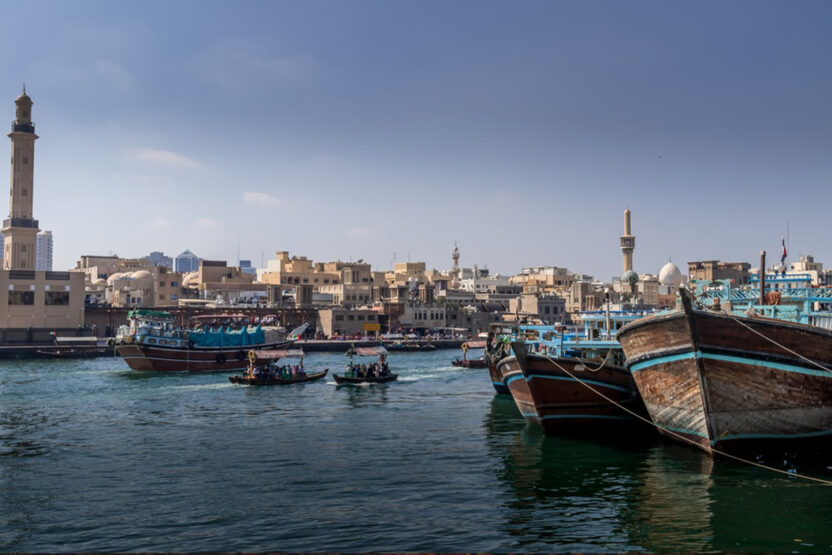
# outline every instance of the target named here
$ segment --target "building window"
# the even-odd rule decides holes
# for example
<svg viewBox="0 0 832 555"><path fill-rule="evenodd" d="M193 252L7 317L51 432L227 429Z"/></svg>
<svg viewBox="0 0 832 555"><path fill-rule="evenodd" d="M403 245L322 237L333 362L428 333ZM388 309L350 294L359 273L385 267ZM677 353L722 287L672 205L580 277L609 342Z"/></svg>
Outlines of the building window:
<svg viewBox="0 0 832 555"><path fill-rule="evenodd" d="M336 315L335 318L336 321L343 321L344 317L343 315Z"/></svg>
<svg viewBox="0 0 832 555"><path fill-rule="evenodd" d="M27 252L27 245L23 244L20 249L21 251L21 253L23 253Z"/></svg>
<svg viewBox="0 0 832 555"><path fill-rule="evenodd" d="M170 285L172 286L170 287L177 287L177 282L173 281L172 281Z"/></svg>
<svg viewBox="0 0 832 555"><path fill-rule="evenodd" d="M171 294L170 296L171 300L176 300L178 299L178 295L176 294Z"/></svg>
<svg viewBox="0 0 832 555"><path fill-rule="evenodd" d="M24 197L28 196L27 190L25 188L21 190L21 195Z"/></svg>
<svg viewBox="0 0 832 555"><path fill-rule="evenodd" d="M65 291L46 291L45 296L45 305L60 305L64 306L69 305L69 292Z"/></svg>
<svg viewBox="0 0 832 555"><path fill-rule="evenodd" d="M347 320L350 321L354 321L354 315L347 315Z"/></svg>
<svg viewBox="0 0 832 555"><path fill-rule="evenodd" d="M364 319L365 319L363 315L358 315L357 318L358 321L364 321Z"/></svg>
<svg viewBox="0 0 832 555"><path fill-rule="evenodd" d="M160 281L159 284L160 287L165 287L165 283L164 281Z"/></svg>
<svg viewBox="0 0 832 555"><path fill-rule="evenodd" d="M165 295L163 294L159 294L159 300L165 300Z"/></svg>
<svg viewBox="0 0 832 555"><path fill-rule="evenodd" d="M9 291L8 305L34 305L34 291Z"/></svg>
<svg viewBox="0 0 832 555"><path fill-rule="evenodd" d="M24 157L23 160L23 165L28 165L28 161L29 162L27 157Z"/></svg>

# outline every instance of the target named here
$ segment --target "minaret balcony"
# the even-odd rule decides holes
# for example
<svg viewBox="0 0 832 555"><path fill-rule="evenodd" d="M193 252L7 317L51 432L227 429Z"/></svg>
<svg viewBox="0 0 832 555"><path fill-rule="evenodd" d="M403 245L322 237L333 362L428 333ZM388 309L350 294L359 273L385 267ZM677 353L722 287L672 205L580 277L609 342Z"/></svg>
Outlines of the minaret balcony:
<svg viewBox="0 0 832 555"><path fill-rule="evenodd" d="M22 122L14 121L11 124L11 132L35 133L35 124L31 122L26 123Z"/></svg>
<svg viewBox="0 0 832 555"><path fill-rule="evenodd" d="M17 227L20 228L32 228L37 229L39 224L38 220L33 219L29 218L9 218L4 220L3 221L3 228Z"/></svg>

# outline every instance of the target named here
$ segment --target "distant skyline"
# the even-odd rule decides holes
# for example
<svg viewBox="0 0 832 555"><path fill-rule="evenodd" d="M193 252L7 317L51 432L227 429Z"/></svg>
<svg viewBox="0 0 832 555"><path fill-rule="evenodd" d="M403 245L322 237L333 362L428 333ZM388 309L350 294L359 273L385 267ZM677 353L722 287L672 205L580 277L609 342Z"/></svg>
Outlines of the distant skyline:
<svg viewBox="0 0 832 555"><path fill-rule="evenodd" d="M832 39L830 2L711 1L693 2L469 2L313 1L297 2L32 2L3 4L1 109L13 120L14 102L25 80L36 126L34 216L53 233L55 270L72 268L82 254L113 254L137 258L159 250L172 257L188 249L206 259L250 259L257 266L281 249L316 260L363 260L387 270L393 258L425 261L430 268L449 269L454 241L460 246L461 266L487 266L494 273L512 274L527 266L558 265L605 280L621 273L622 212L629 206L635 235L634 270L656 273L670 258L684 270L688 260L758 261L761 248L779 260L780 238L790 231L789 261L807 253L832 266L832 244L825 234L832 197Z"/></svg>

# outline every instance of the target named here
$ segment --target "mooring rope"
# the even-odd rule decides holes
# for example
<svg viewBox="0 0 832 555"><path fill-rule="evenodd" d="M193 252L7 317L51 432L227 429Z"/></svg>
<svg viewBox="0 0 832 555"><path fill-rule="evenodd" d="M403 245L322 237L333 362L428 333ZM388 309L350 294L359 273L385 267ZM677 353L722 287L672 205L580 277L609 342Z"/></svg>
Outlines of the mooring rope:
<svg viewBox="0 0 832 555"><path fill-rule="evenodd" d="M635 418L681 440L697 447L700 447L698 443L678 433L663 427L625 407L586 383L570 372L556 361L547 355L542 355L545 359L549 361L571 378L577 381L582 385L594 393ZM791 472L766 465L749 460L712 448L711 452L749 465L789 476L816 482L826 485L832 485L832 481L806 475Z"/></svg>
<svg viewBox="0 0 832 555"><path fill-rule="evenodd" d="M730 317L730 318L744 327L768 341L795 356L827 372L832 373L832 370L815 361L810 359L795 351L781 344L743 322L735 316L727 312L724 313Z"/></svg>

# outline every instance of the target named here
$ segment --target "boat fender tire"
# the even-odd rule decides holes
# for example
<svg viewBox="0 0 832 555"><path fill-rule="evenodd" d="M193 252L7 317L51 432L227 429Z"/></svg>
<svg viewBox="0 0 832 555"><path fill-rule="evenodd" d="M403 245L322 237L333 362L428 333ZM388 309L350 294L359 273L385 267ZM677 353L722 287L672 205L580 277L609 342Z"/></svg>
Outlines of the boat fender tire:
<svg viewBox="0 0 832 555"><path fill-rule="evenodd" d="M237 360L242 361L244 361L246 358L245 353L241 348L236 354L236 356Z"/></svg>
<svg viewBox="0 0 832 555"><path fill-rule="evenodd" d="M113 348L115 345L114 339L110 338L107 343L107 345L111 348Z"/></svg>
<svg viewBox="0 0 832 555"><path fill-rule="evenodd" d="M226 358L224 354L222 353L218 353L215 359L218 364L222 364L226 362Z"/></svg>

